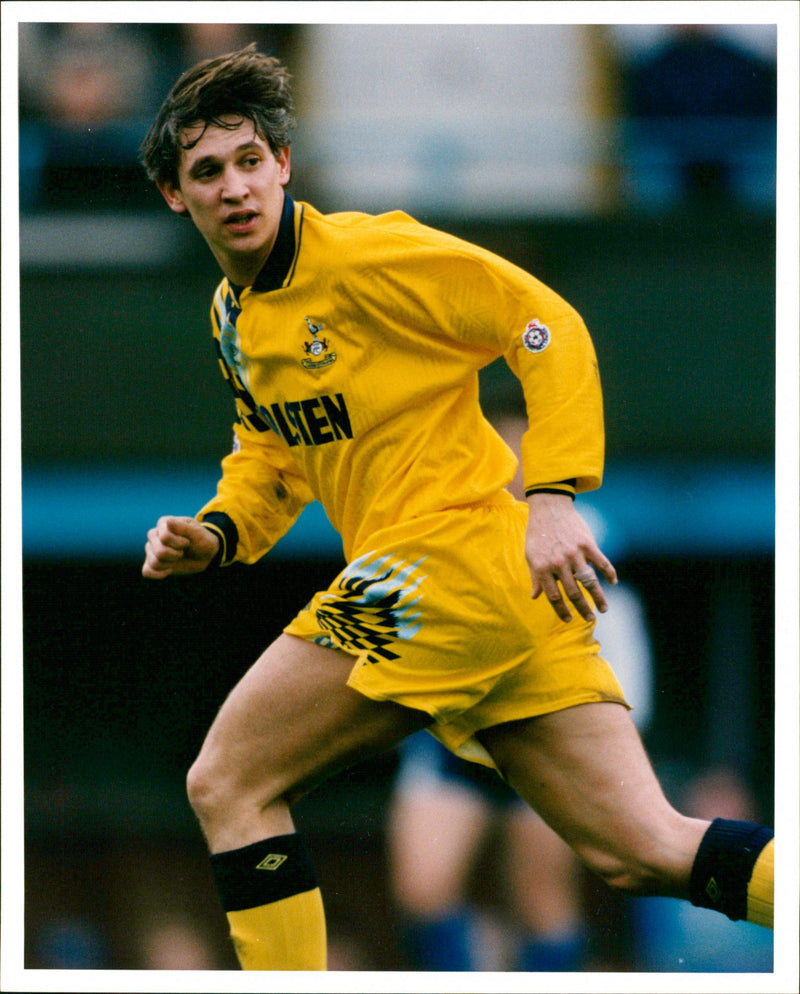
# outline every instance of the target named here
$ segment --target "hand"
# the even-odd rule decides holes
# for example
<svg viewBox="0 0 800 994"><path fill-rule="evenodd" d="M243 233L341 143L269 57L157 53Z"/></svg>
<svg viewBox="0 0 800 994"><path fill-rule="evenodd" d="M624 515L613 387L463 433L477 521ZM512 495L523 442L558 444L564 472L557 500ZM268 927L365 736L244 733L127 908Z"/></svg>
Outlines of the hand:
<svg viewBox="0 0 800 994"><path fill-rule="evenodd" d="M205 569L214 557L219 547L219 538L194 518L166 516L159 519L156 526L149 531L142 573L145 578L160 579L172 575L183 575L196 573Z"/></svg>
<svg viewBox="0 0 800 994"><path fill-rule="evenodd" d="M567 600L573 604L583 618L590 622L594 620L593 608L584 595L581 586L588 592L598 611L604 613L608 607L596 570L612 585L617 583L617 574L612 564L599 549L588 526L576 510L572 501L568 496L540 493L528 497L529 520L526 538L526 555L533 582L532 596L534 600L544 593L558 616L565 622L571 621L572 615Z"/></svg>

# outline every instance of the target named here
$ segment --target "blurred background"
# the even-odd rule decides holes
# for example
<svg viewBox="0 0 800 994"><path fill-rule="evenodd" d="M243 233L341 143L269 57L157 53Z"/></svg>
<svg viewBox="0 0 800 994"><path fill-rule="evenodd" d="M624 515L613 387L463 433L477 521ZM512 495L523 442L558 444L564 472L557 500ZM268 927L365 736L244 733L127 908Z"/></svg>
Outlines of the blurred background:
<svg viewBox="0 0 800 994"><path fill-rule="evenodd" d="M622 577L641 603L650 645L646 675L653 710L643 734L669 794L688 806L685 786L724 782L742 811L769 822L773 818L776 25L471 25L20 23L19 28L20 235L24 650L26 964L27 968L223 969L234 966L198 830L184 798L183 778L225 693L306 599L340 569L341 547L318 506L309 507L292 533L261 564L176 583L150 584L139 573L144 534L161 513L194 514L212 491L231 436L232 407L212 356L208 309L220 274L192 226L171 215L136 163L139 144L175 76L198 60L255 41L287 60L295 78L298 118L291 193L325 210L402 210L505 255L549 284L582 312L597 346L605 390L608 459L604 488L579 500ZM343 774L300 805L297 817L315 856L330 919L332 969L398 970L408 967L386 865L386 812L399 762L394 753ZM739 962L725 937L702 938L707 919L680 932L673 906L645 914L584 878L580 879L592 970L771 970L772 948L763 934ZM478 947L486 969L501 969L515 924L504 916L498 878L478 865L470 891L483 925ZM503 366L486 369L482 385L486 414L507 426L523 412L518 387Z"/></svg>

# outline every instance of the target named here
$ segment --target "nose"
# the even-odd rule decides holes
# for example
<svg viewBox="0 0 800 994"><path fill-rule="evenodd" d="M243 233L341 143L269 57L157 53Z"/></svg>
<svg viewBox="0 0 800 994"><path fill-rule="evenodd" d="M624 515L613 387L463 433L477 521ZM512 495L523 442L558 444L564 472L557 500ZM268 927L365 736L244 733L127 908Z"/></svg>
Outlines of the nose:
<svg viewBox="0 0 800 994"><path fill-rule="evenodd" d="M236 169L232 167L227 167L223 175L223 181L221 189L221 196L223 200L230 201L238 201L243 199L248 195L249 191L245 177Z"/></svg>

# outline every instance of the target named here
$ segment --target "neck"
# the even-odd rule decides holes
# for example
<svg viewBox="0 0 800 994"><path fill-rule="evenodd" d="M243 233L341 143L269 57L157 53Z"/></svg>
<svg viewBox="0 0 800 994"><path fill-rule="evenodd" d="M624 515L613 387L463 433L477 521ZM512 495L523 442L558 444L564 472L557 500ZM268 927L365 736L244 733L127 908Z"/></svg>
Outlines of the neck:
<svg viewBox="0 0 800 994"><path fill-rule="evenodd" d="M217 255L217 260L224 275L231 283L241 287L247 287L252 285L269 257L272 246L271 244L268 250L252 260L238 260L234 263L229 259L222 259Z"/></svg>

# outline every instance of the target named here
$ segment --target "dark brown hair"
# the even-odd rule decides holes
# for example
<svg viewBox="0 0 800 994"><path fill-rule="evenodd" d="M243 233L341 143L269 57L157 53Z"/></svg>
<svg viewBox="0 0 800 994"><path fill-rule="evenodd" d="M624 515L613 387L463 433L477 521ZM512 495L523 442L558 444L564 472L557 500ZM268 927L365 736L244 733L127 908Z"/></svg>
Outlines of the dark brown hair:
<svg viewBox="0 0 800 994"><path fill-rule="evenodd" d="M149 178L155 182L167 182L177 188L180 151L194 146L181 143L181 134L187 127L200 125L233 128L246 119L252 121L257 135L267 141L274 155L290 144L290 131L295 125L289 73L277 58L258 52L255 42L240 50L202 61L181 76L170 91L141 146L140 157ZM222 119L231 117L237 118L236 125Z"/></svg>

